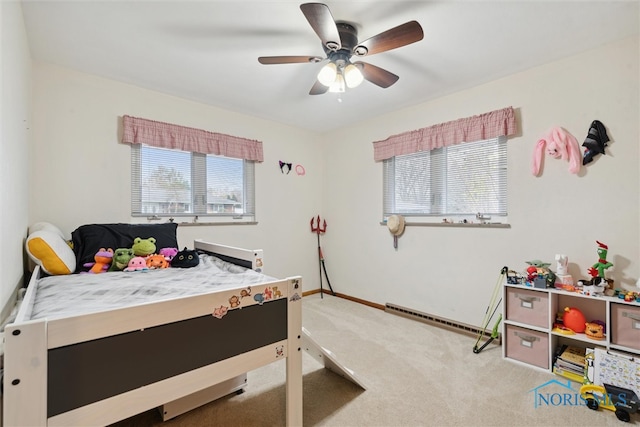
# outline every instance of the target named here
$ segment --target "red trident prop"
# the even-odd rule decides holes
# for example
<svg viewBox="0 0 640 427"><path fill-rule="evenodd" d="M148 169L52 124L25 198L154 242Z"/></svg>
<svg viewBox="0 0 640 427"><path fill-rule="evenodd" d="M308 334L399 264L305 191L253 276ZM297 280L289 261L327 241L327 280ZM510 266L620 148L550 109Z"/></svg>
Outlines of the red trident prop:
<svg viewBox="0 0 640 427"><path fill-rule="evenodd" d="M317 224L318 225L314 226L314 218L312 217L310 222L311 226L311 231L317 233L318 235L326 232L326 229L327 225L326 220L323 221L323 225L324 226L320 227L320 217L318 214L317 219Z"/></svg>
<svg viewBox="0 0 640 427"><path fill-rule="evenodd" d="M335 293L332 288L329 279L326 269L325 263L322 250L320 244L320 234L325 233L327 228L326 220L323 221L321 227L321 219L319 214L317 217L317 225L314 225L314 220L316 218L312 217L310 223L311 227L311 231L317 234L317 239L319 262L320 278L321 298L323 298L323 293L322 275L323 270L330 290L335 297Z"/></svg>

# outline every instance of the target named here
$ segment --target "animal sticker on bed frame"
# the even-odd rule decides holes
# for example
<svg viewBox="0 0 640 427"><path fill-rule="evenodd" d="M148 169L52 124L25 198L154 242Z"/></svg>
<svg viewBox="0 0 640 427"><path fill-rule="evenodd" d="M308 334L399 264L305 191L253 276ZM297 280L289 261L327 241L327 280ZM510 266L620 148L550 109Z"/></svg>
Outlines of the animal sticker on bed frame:
<svg viewBox="0 0 640 427"><path fill-rule="evenodd" d="M241 309L242 302L244 298L249 298L253 296L252 301L244 304L245 306L255 304L261 305L265 302L283 297L282 293L277 286L266 286L262 292L253 294L251 286L246 288L241 290L239 296L235 294L228 298L229 306L222 305L213 309L212 315L217 318L220 319L226 315L229 310L236 309ZM291 300L296 301L301 298L297 293L292 296Z"/></svg>
<svg viewBox="0 0 640 427"><path fill-rule="evenodd" d="M230 309L231 308L235 308L239 307L241 302L240 298L236 295L234 295L229 298Z"/></svg>
<svg viewBox="0 0 640 427"><path fill-rule="evenodd" d="M215 308L213 312L213 316L219 319L221 319L226 315L228 311L228 307L222 305L218 308Z"/></svg>

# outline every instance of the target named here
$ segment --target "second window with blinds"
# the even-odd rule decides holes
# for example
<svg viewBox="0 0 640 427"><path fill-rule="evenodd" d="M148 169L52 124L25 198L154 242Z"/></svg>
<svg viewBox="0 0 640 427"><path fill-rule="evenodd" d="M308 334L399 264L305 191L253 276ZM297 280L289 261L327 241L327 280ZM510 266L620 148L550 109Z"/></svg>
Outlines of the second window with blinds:
<svg viewBox="0 0 640 427"><path fill-rule="evenodd" d="M396 213L411 218L416 222L441 222L445 219L456 222L475 221L479 215L485 218L492 217L492 221L502 222L498 217L507 218L507 137L498 137L492 139L454 145L427 151L393 157L383 161L383 199L384 218Z"/></svg>

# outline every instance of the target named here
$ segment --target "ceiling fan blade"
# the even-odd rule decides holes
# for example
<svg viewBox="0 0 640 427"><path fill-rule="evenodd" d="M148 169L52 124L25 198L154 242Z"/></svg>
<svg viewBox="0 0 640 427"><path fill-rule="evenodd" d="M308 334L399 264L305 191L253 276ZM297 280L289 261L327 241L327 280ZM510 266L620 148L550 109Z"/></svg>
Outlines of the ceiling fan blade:
<svg viewBox="0 0 640 427"><path fill-rule="evenodd" d="M315 84L314 84L309 93L311 95L316 95L323 94L327 92L329 88L318 81L316 80Z"/></svg>
<svg viewBox="0 0 640 427"><path fill-rule="evenodd" d="M306 3L300 5L301 10L312 27L321 40L324 46L333 51L341 49L341 41L339 32L337 26L327 5L320 3Z"/></svg>
<svg viewBox="0 0 640 427"><path fill-rule="evenodd" d="M325 58L323 58L312 56L271 56L269 57L259 57L258 60L261 64L269 65L272 64L278 64L301 63L316 63L321 61Z"/></svg>
<svg viewBox="0 0 640 427"><path fill-rule="evenodd" d="M424 36L422 28L417 21L411 21L381 33L366 40L361 43L354 49L354 53L359 56L370 55L386 51L404 46L422 40ZM367 52L363 52L363 46Z"/></svg>
<svg viewBox="0 0 640 427"><path fill-rule="evenodd" d="M354 63L360 70L364 78L369 81L383 88L387 88L395 83L400 77L388 71L381 68L365 62L358 61Z"/></svg>

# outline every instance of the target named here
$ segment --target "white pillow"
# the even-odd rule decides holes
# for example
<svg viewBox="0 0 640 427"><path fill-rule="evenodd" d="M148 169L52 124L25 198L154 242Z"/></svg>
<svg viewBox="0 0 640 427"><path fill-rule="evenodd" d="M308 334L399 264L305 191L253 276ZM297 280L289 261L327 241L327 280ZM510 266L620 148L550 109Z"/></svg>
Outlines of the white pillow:
<svg viewBox="0 0 640 427"><path fill-rule="evenodd" d="M29 234L33 233L37 231L41 231L44 230L53 232L57 234L62 238L64 239L65 237L64 233L56 226L50 223L46 222L38 222L34 224L29 228Z"/></svg>
<svg viewBox="0 0 640 427"><path fill-rule="evenodd" d="M25 242L26 251L30 258L44 270L47 274L54 275L61 275L73 273L76 267L76 258L74 252L65 240L62 235L48 229L41 229L30 234Z"/></svg>

